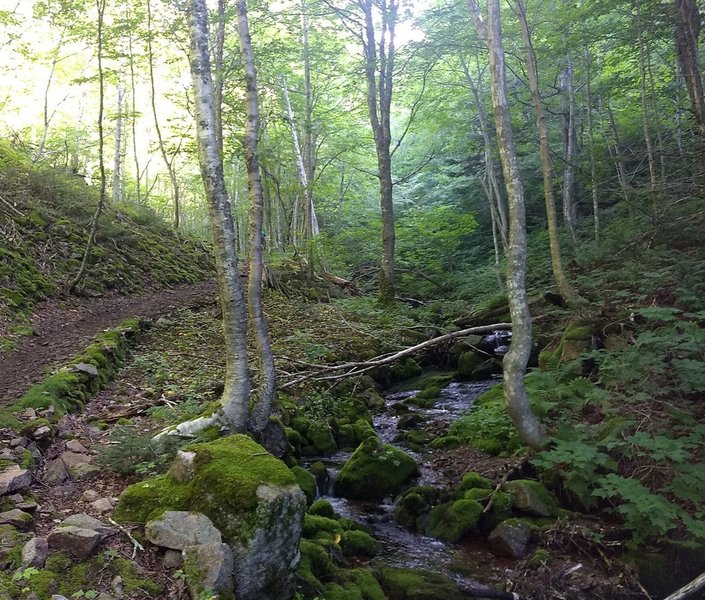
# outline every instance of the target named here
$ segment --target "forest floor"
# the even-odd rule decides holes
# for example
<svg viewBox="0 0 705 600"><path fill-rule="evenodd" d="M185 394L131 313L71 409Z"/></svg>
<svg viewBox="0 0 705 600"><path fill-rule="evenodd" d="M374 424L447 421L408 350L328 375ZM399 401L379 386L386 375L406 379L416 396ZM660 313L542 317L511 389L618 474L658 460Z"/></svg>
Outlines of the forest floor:
<svg viewBox="0 0 705 600"><path fill-rule="evenodd" d="M157 290L134 296L116 295L86 298L72 297L53 298L37 306L31 319L32 335L19 338L17 347L12 351L0 356L0 405L9 403L17 399L33 385L39 382L53 369L65 363L88 344L94 336L128 318L139 317L155 318L172 312L180 307L212 301L215 290L214 280Z"/></svg>

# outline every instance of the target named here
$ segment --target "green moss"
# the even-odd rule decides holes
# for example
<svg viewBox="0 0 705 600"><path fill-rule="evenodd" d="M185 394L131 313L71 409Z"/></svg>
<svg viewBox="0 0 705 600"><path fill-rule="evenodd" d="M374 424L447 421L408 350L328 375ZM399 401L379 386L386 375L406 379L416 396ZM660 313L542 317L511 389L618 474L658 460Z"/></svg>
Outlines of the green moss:
<svg viewBox="0 0 705 600"><path fill-rule="evenodd" d="M459 592L456 584L442 575L419 569L406 569L382 568L377 573L379 581L389 600L458 600L464 596Z"/></svg>
<svg viewBox="0 0 705 600"><path fill-rule="evenodd" d="M312 503L315 498L317 490L317 486L315 477L305 469L302 467L297 465L290 469L294 475L299 486L305 494L308 504Z"/></svg>
<svg viewBox="0 0 705 600"><path fill-rule="evenodd" d="M426 530L428 534L445 541L456 542L475 528L483 512L483 506L475 500L463 499L440 505L433 508L429 514Z"/></svg>
<svg viewBox="0 0 705 600"><path fill-rule="evenodd" d="M377 555L380 551L380 545L373 537L364 531L354 530L350 531L343 531L340 544L344 556L355 556L364 555L370 557Z"/></svg>
<svg viewBox="0 0 705 600"><path fill-rule="evenodd" d="M562 337L563 340L577 340L586 341L590 340L594 332L594 325L588 325L570 324L566 329Z"/></svg>
<svg viewBox="0 0 705 600"><path fill-rule="evenodd" d="M337 446L331 428L327 422L323 421L313 421L306 432L306 436L317 452L324 455L333 453L337 450Z"/></svg>
<svg viewBox="0 0 705 600"><path fill-rule="evenodd" d="M474 488L491 489L494 487L491 480L482 476L478 473L470 471L463 475L461 482L459 486L461 490L466 490Z"/></svg>
<svg viewBox="0 0 705 600"><path fill-rule="evenodd" d="M338 518L335 512L333 507L329 501L324 499L319 499L314 502L308 509L308 514L318 516L325 517L329 519L334 519Z"/></svg>
<svg viewBox="0 0 705 600"><path fill-rule="evenodd" d="M502 487L502 490L509 493L513 496L515 508L530 514L542 517L554 517L558 515L558 503L551 493L539 482L532 480L515 480L506 482Z"/></svg>
<svg viewBox="0 0 705 600"><path fill-rule="evenodd" d="M366 439L370 437L377 437L375 430L369 422L363 419L358 419L360 420L355 421L353 425L357 439L362 443Z"/></svg>
<svg viewBox="0 0 705 600"><path fill-rule="evenodd" d="M302 529L302 535L307 538L311 539L315 539L319 538L321 533L325 533L327 537L331 538L342 533L342 529L338 520L311 514L305 514Z"/></svg>
<svg viewBox="0 0 705 600"><path fill-rule="evenodd" d="M457 373L458 377L467 379L471 377L475 369L482 363L484 359L471 350L470 352L465 352L459 356Z"/></svg>
<svg viewBox="0 0 705 600"><path fill-rule="evenodd" d="M162 475L128 486L122 494L113 517L119 522L126 522L145 523L149 520L156 518L164 512L170 510L188 510L190 493L187 485L176 482L166 475Z"/></svg>
<svg viewBox="0 0 705 600"><path fill-rule="evenodd" d="M378 438L369 437L359 446L341 470L335 485L336 493L344 497L362 499L382 498L389 494L396 492L403 484L417 472L417 466L413 458L404 452L392 446L382 443Z"/></svg>
<svg viewBox="0 0 705 600"><path fill-rule="evenodd" d="M421 374L422 370L418 363L412 358L408 358L403 361L396 363L391 366L389 371L391 381L401 381L415 377Z"/></svg>
<svg viewBox="0 0 705 600"><path fill-rule="evenodd" d="M354 427L352 424L345 424L340 426L335 438L336 437L337 446L342 449L353 449L363 440L359 440Z"/></svg>
<svg viewBox="0 0 705 600"><path fill-rule="evenodd" d="M297 571L297 575L304 593L310 596L314 596L323 587L321 580L328 581L333 577L337 570L330 557L329 553L320 545L302 538L300 542L300 557L301 557Z"/></svg>
<svg viewBox="0 0 705 600"><path fill-rule="evenodd" d="M544 349L539 354L538 361L538 365L540 369L545 371L549 371L557 369L560 363L560 351Z"/></svg>
<svg viewBox="0 0 705 600"><path fill-rule="evenodd" d="M536 569L542 566L546 565L550 558L550 554L548 550L540 548L535 550L528 560L527 565L529 568Z"/></svg>

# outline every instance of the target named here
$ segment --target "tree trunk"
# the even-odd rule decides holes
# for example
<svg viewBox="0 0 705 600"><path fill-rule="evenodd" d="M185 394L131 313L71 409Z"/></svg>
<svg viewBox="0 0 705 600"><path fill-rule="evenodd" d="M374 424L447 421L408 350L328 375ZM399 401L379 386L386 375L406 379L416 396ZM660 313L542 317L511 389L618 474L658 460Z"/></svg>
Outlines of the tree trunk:
<svg viewBox="0 0 705 600"><path fill-rule="evenodd" d="M590 158L590 170L594 231L595 242L599 245L600 232L599 205L595 149L594 135L593 112L591 86L591 57L587 46L585 50L586 70L586 88L587 116Z"/></svg>
<svg viewBox="0 0 705 600"><path fill-rule="evenodd" d="M139 205L142 200L141 188L142 174L140 166L136 131L137 127L136 93L135 56L133 49L133 33L130 27L127 32L128 40L128 49L130 73L130 79L131 91L130 95L131 109L131 113L130 117L133 157L135 168L136 200ZM126 8L128 21L130 16L128 3Z"/></svg>
<svg viewBox="0 0 705 600"><path fill-rule="evenodd" d="M59 52L63 44L63 32L54 51L52 59L51 67L44 93L43 120L43 132L40 142L33 158L33 162L37 162L42 157L48 133L51 117L49 114L49 93L50 89L59 59Z"/></svg>
<svg viewBox="0 0 705 600"><path fill-rule="evenodd" d="M122 131L123 107L124 87L121 80L121 72L119 76L118 91L116 124L115 135L115 150L113 172L112 201L114 205L121 200L121 185L122 155Z"/></svg>
<svg viewBox="0 0 705 600"><path fill-rule="evenodd" d="M568 302L575 300L577 295L570 284L564 270L562 258L556 213L549 139L539 87L537 65L525 10L522 0L517 0L515 11L519 20L526 52L525 57L530 91L533 103L538 135L544 187L544 194L552 269L554 280L562 297Z"/></svg>
<svg viewBox="0 0 705 600"><path fill-rule="evenodd" d="M218 0L217 11L218 16L217 21L216 38L214 48L214 100L215 122L218 150L222 160L223 154L223 134L222 111L222 101L224 85L224 55L225 33L225 4L226 0Z"/></svg>
<svg viewBox="0 0 705 600"><path fill-rule="evenodd" d="M247 352L247 326L246 307L237 262L235 233L224 180L222 160L219 153L215 125L214 96L208 46L208 15L205 0L190 0L189 25L191 40L190 63L194 89L199 159L208 204L218 280L218 287L223 316L226 366L225 371L225 385L221 400L224 415L232 430L239 432L245 431L248 423L250 387Z"/></svg>
<svg viewBox="0 0 705 600"><path fill-rule="evenodd" d="M89 259L95 239L101 214L104 207L106 196L106 181L104 147L104 129L103 125L104 111L104 86L103 51L103 35L104 17L106 0L96 0L97 16L97 54L99 90L98 133L99 143L98 152L100 179L99 200L92 218L87 243L78 273L69 285L68 290L72 294L85 275Z"/></svg>
<svg viewBox="0 0 705 600"><path fill-rule="evenodd" d="M569 233L575 250L578 242L575 228L576 216L575 187L575 163L577 155L576 125L572 62L568 57L568 63L561 77L561 86L563 90L564 136L564 171L562 193L564 222Z"/></svg>
<svg viewBox="0 0 705 600"><path fill-rule="evenodd" d="M260 433L268 423L275 391L276 375L273 355L269 338L262 300L263 246L262 226L263 216L263 197L257 146L259 126L259 116L256 72L247 16L246 0L236 0L237 24L242 62L245 74L246 92L247 121L244 142L249 191L251 204L249 222L250 247L248 289L248 312L255 334L255 339L259 357L258 365L260 376L258 397L250 418L249 427L254 433Z"/></svg>
<svg viewBox="0 0 705 600"><path fill-rule="evenodd" d="M504 396L509 414L522 439L531 447L538 448L542 446L543 428L530 408L524 378L532 343L531 332L531 320L525 286L526 262L526 230L523 192L508 106L506 91L504 52L501 34L499 0L488 0L488 20L486 25L476 0L468 0L469 9L473 15L478 35L485 43L489 51L489 61L492 85L492 97L498 144L508 198L509 218L509 250L507 264L507 289L513 333L511 346L503 361L504 381Z"/></svg>

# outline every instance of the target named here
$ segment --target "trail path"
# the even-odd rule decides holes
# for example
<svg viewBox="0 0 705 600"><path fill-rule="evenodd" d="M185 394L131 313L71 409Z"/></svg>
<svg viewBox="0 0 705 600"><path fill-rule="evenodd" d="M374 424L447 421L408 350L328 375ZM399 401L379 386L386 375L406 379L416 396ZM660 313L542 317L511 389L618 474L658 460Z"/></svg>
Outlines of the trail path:
<svg viewBox="0 0 705 600"><path fill-rule="evenodd" d="M216 294L214 280L188 285L148 292L138 296L109 296L97 298L70 298L66 300L51 300L37 306L31 325L35 335L22 338L17 348L11 353L0 355L0 404L6 404L17 399L33 385L37 383L50 371L66 362L88 344L95 335L131 317L157 317L169 313L178 308L210 300Z"/></svg>

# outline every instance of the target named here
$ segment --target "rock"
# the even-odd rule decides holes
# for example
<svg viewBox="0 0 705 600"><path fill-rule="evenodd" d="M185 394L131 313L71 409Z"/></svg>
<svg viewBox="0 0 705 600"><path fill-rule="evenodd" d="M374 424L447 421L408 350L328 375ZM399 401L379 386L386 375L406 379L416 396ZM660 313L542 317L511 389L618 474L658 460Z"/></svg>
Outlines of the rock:
<svg viewBox="0 0 705 600"><path fill-rule="evenodd" d="M447 503L436 506L429 512L426 532L432 536L450 542L456 542L469 533L475 528L483 513L483 507L478 501L467 499L462 499L451 503Z"/></svg>
<svg viewBox="0 0 705 600"><path fill-rule="evenodd" d="M181 551L171 549L167 549L162 560L162 564L168 569L176 569L180 568L183 564L183 556Z"/></svg>
<svg viewBox="0 0 705 600"><path fill-rule="evenodd" d="M64 550L79 559L88 558L94 554L102 539L101 534L97 531L69 525L70 526L60 526L51 531L47 537L48 545L51 549Z"/></svg>
<svg viewBox="0 0 705 600"><path fill-rule="evenodd" d="M531 537L531 529L527 524L515 519L510 519L499 524L490 534L488 538L491 550L495 555L509 558L518 559L524 558L527 554L527 546Z"/></svg>
<svg viewBox="0 0 705 600"><path fill-rule="evenodd" d="M8 494L28 487L31 483L31 473L27 470L22 468L18 465L12 465L5 468L0 474L0 495Z"/></svg>
<svg viewBox="0 0 705 600"><path fill-rule="evenodd" d="M507 482L502 486L502 490L512 494L514 506L523 512L542 517L555 517L558 513L558 506L556 501L547 489L536 481L530 480L516 480Z"/></svg>
<svg viewBox="0 0 705 600"><path fill-rule="evenodd" d="M74 439L67 442L65 447L71 452L81 454L86 454L90 451L79 441Z"/></svg>
<svg viewBox="0 0 705 600"><path fill-rule="evenodd" d="M17 504L15 507L26 512L32 512L36 511L39 507L36 501L31 499L24 501Z"/></svg>
<svg viewBox="0 0 705 600"><path fill-rule="evenodd" d="M17 508L0 513L0 524L8 524L24 530L32 523L33 519L32 515Z"/></svg>
<svg viewBox="0 0 705 600"><path fill-rule="evenodd" d="M484 362L482 357L473 351L468 351L461 354L458 358L458 366L457 373L458 377L466 379L472 377L475 370Z"/></svg>
<svg viewBox="0 0 705 600"><path fill-rule="evenodd" d="M25 542L26 538L14 527L10 525L0 525L0 561L4 561L8 555L10 553Z"/></svg>
<svg viewBox="0 0 705 600"><path fill-rule="evenodd" d="M120 575L116 575L111 582L111 587L116 598L121 599L124 595L124 583L123 579Z"/></svg>
<svg viewBox="0 0 705 600"><path fill-rule="evenodd" d="M91 503L91 507L98 513L104 513L112 511L113 507L113 504L110 499L106 498L101 498Z"/></svg>
<svg viewBox="0 0 705 600"><path fill-rule="evenodd" d="M415 428L424 421L424 417L417 413L411 413L400 416L397 425L397 429L410 429Z"/></svg>
<svg viewBox="0 0 705 600"><path fill-rule="evenodd" d="M284 427L278 419L270 419L264 430L259 435L258 442L270 453L279 458L280 458L289 452L289 442Z"/></svg>
<svg viewBox="0 0 705 600"><path fill-rule="evenodd" d="M33 420L37 419L37 414L35 409L31 408L27 408L21 412L20 415L21 418L29 420Z"/></svg>
<svg viewBox="0 0 705 600"><path fill-rule="evenodd" d="M68 480L70 476L66 467L61 458L56 458L47 464L43 478L43 482L48 485L60 484Z"/></svg>
<svg viewBox="0 0 705 600"><path fill-rule="evenodd" d="M68 451L64 452L60 455L60 458L68 469L70 470L78 466L87 464L91 462L91 457L85 454Z"/></svg>
<svg viewBox="0 0 705 600"><path fill-rule="evenodd" d="M472 371L471 376L472 379L481 380L489 379L494 375L500 374L502 371L502 364L499 360L492 358L482 362Z"/></svg>
<svg viewBox="0 0 705 600"><path fill-rule="evenodd" d="M54 594L51 596L51 600L68 600L65 596L57 594Z"/></svg>
<svg viewBox="0 0 705 600"><path fill-rule="evenodd" d="M367 408L371 410L376 411L383 409L385 404L384 400L378 392L373 388L368 389L364 390L358 394L359 399L364 403Z"/></svg>
<svg viewBox="0 0 705 600"><path fill-rule="evenodd" d="M73 370L79 372L85 373L94 376L98 376L98 369L94 365L86 363L78 363L73 366Z"/></svg>
<svg viewBox="0 0 705 600"><path fill-rule="evenodd" d="M196 455L195 453L181 450L178 450L176 456L169 469L169 476L177 482L185 482L191 480L195 472L194 461Z"/></svg>
<svg viewBox="0 0 705 600"><path fill-rule="evenodd" d="M117 533L117 529L108 525L97 519L89 515L82 513L77 513L66 518L60 525L61 527L72 526L87 529L91 529L99 533L101 537L101 541L106 538Z"/></svg>
<svg viewBox="0 0 705 600"><path fill-rule="evenodd" d="M4 448L0 453L0 460L4 461L17 462L17 454L9 448Z"/></svg>
<svg viewBox="0 0 705 600"><path fill-rule="evenodd" d="M46 425L44 425L39 427L32 432L32 436L35 441L40 442L50 441L54 437L54 433L52 428Z"/></svg>
<svg viewBox="0 0 705 600"><path fill-rule="evenodd" d="M298 558L298 546L306 500L292 473L286 466L245 435L233 435L207 443L191 445L189 449L197 453L194 477L186 483L176 482L166 474L129 486L123 493L114 515L117 521L145 522L170 510L200 512L209 517L233 552L236 597L245 599L289 600L294 583L294 572Z"/></svg>
<svg viewBox="0 0 705 600"><path fill-rule="evenodd" d="M221 534L214 526L211 520L203 514L184 511L167 511L160 518L147 522L145 526L145 536L147 540L158 546L179 550L183 550L187 547L198 545L208 545L221 544Z"/></svg>
<svg viewBox="0 0 705 600"><path fill-rule="evenodd" d="M307 503L312 503L315 498L317 490L317 482L315 477L308 471L299 465L295 465L291 470L295 477L299 486L306 496Z"/></svg>
<svg viewBox="0 0 705 600"><path fill-rule="evenodd" d="M42 537L34 537L24 545L22 550L21 563L23 567L28 567L43 568L48 554L48 543L46 538Z"/></svg>
<svg viewBox="0 0 705 600"><path fill-rule="evenodd" d="M92 502L98 499L100 495L96 490L88 489L84 491L81 497L81 500L87 502Z"/></svg>
<svg viewBox="0 0 705 600"><path fill-rule="evenodd" d="M232 592L233 586L233 577L234 561L232 551L228 545L223 543L190 546L184 549L183 554L184 560L194 572L198 573L197 577L190 575L187 580L193 599L201 598L202 592L206 591L220 593Z"/></svg>
<svg viewBox="0 0 705 600"><path fill-rule="evenodd" d="M379 499L398 491L402 485L417 473L417 465L413 458L404 452L390 445L385 444L376 437L369 437L364 440L345 464L340 472L335 484L336 495L354 499Z"/></svg>
<svg viewBox="0 0 705 600"><path fill-rule="evenodd" d="M10 440L9 445L11 448L26 447L29 442L27 438L23 437L17 437L19 438L14 438Z"/></svg>
<svg viewBox="0 0 705 600"><path fill-rule="evenodd" d="M90 464L86 463L82 463L70 468L69 472L72 478L76 480L88 480L98 475L101 471L100 467Z"/></svg>
<svg viewBox="0 0 705 600"><path fill-rule="evenodd" d="M324 455L333 453L337 450L337 446L333 434L329 425L326 421L313 421L306 432L306 437L310 440L317 453L323 454Z"/></svg>
<svg viewBox="0 0 705 600"><path fill-rule="evenodd" d="M17 505L18 504L24 502L24 497L20 494L13 494L9 496L8 497L8 501L9 500Z"/></svg>

